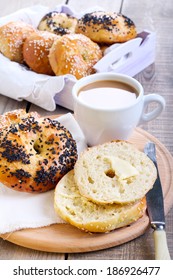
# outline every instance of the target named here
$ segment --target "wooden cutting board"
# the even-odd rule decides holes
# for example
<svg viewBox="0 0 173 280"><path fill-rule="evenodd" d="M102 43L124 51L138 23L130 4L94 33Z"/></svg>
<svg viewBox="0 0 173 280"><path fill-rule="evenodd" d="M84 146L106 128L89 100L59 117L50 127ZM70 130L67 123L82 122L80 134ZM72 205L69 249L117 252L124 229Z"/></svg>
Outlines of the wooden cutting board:
<svg viewBox="0 0 173 280"><path fill-rule="evenodd" d="M99 233L95 233L93 234L84 232L68 224L57 224L41 228L30 229L26 229L6 234L1 235L2 238L18 245L29 248L42 251L63 253L86 252L108 248L122 244L131 240L143 234L149 226L149 220L146 213L141 219L131 225L105 234ZM154 136L139 128L137 128L129 141L133 143L141 150L142 150L147 141L152 141L156 144L158 165L163 189L164 198L165 214L167 214L173 204L173 159L171 155L164 145L159 142Z"/></svg>

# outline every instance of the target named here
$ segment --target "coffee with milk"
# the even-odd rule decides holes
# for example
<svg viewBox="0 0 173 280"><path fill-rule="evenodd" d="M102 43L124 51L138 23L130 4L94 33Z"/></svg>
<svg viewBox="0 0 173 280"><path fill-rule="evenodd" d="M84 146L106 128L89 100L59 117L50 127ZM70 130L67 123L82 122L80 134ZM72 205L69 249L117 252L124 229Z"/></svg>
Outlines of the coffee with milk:
<svg viewBox="0 0 173 280"><path fill-rule="evenodd" d="M125 106L131 106L135 101L138 95L136 90L131 86L125 83L120 82L116 81L102 80L104 81L97 81L89 84L81 88L78 93L78 97L81 101L87 105L92 106L99 109L116 109L121 108Z"/></svg>

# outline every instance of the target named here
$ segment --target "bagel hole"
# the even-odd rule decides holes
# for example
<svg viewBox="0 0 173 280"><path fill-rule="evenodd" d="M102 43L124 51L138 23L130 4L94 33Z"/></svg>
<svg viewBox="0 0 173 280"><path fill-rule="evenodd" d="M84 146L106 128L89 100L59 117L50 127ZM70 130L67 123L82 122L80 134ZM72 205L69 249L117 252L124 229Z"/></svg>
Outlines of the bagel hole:
<svg viewBox="0 0 173 280"><path fill-rule="evenodd" d="M105 175L108 177L113 178L115 177L115 171L113 169L109 169L105 171Z"/></svg>

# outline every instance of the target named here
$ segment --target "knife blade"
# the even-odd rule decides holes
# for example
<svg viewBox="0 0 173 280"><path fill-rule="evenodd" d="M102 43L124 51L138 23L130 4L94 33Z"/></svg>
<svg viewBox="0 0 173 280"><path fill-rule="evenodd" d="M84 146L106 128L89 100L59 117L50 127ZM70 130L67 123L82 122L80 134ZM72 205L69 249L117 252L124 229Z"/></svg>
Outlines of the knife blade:
<svg viewBox="0 0 173 280"><path fill-rule="evenodd" d="M163 195L161 183L156 157L156 150L155 145L153 142L149 142L145 145L144 150L145 154L152 160L156 168L157 172L157 177L152 189L146 194L147 204L147 209L150 221L151 226L154 230L153 234L154 238L155 255L155 259L158 260L171 260L167 244L166 234L165 227L165 223L164 204Z"/></svg>

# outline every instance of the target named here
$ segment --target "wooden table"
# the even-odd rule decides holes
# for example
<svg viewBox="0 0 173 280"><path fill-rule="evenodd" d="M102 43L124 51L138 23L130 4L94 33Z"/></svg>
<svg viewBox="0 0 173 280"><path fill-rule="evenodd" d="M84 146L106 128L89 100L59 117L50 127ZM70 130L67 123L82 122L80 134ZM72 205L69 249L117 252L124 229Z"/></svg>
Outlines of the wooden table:
<svg viewBox="0 0 173 280"><path fill-rule="evenodd" d="M109 11L120 11L134 20L139 31L146 29L156 32L157 36L155 63L151 65L134 77L141 82L144 87L146 93L153 92L161 94L166 99L166 110L155 120L142 127L144 129L154 136L165 145L169 152L173 155L173 97L172 93L173 85L173 62L172 58L173 42L172 32L173 20L173 9L172 0L159 0L153 1L147 0L143 1L133 0L129 1L125 0L118 0L114 1L108 0L101 1L95 0L80 1L76 0L63 1L59 0L34 0L22 1L24 0L14 1L6 0L5 7L3 1L0 2L0 16L4 16L21 8L37 4L41 4L53 7L58 4L67 3L78 12L93 6L100 6ZM64 254L65 253L51 253L34 250L21 247L0 238L0 260L16 260L21 259L44 260L66 259L73 260L81 259L85 260L98 259L135 260L145 260L154 259L154 252L152 234L152 230L149 229L141 236L133 240L122 245L111 248L93 252ZM30 112L36 110L42 115L53 115L69 111L57 105L55 112L49 112L25 101L19 102L0 95L0 114L12 110L19 108L29 108ZM173 207L167 215L166 218L168 244L171 255L173 259Z"/></svg>

